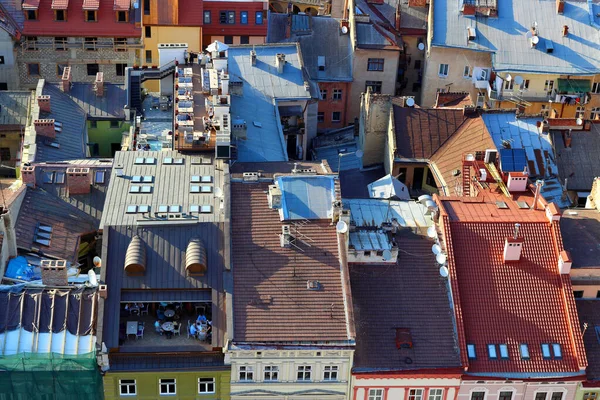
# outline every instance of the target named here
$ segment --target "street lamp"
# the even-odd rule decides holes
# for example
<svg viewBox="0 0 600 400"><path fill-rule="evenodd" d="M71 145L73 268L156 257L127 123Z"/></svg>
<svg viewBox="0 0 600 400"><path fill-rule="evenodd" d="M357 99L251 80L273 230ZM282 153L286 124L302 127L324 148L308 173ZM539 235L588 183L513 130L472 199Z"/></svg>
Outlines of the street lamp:
<svg viewBox="0 0 600 400"><path fill-rule="evenodd" d="M338 174L339 176L341 165L341 158L345 156L351 155L355 155L358 158L362 158L364 154L365 153L361 150L359 148L356 152L346 153L338 153Z"/></svg>

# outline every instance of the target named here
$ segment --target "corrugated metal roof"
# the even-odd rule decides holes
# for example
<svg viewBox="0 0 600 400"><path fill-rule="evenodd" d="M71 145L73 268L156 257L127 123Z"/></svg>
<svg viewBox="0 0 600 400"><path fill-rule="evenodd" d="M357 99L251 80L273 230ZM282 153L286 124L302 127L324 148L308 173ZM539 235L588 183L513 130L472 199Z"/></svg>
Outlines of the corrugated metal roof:
<svg viewBox="0 0 600 400"><path fill-rule="evenodd" d="M343 199L344 208L350 210L352 222L358 227L381 227L383 222L390 222L395 219L402 227L415 228L426 228L433 225L431 216L426 215L427 208L421 204L415 201L391 201L375 199Z"/></svg>
<svg viewBox="0 0 600 400"><path fill-rule="evenodd" d="M283 216L282 220L313 219L327 219L332 217L335 186L335 182L333 176L286 176L277 178L277 183L282 193L282 208Z"/></svg>
<svg viewBox="0 0 600 400"><path fill-rule="evenodd" d="M564 14L557 14L555 2L532 0L507 0L498 2L498 18L466 16L460 12L461 1L434 0L433 36L432 45L466 48L494 53L493 62L494 69L498 71L531 72L539 72L561 74L597 74L600 70L600 39L598 27L590 25L591 16L587 1L570 1L565 4ZM539 35L542 39L536 49L532 48L526 35L535 21ZM475 28L477 36L475 40L467 42L467 27ZM546 53L546 41L551 41L554 49L552 53ZM563 38L562 29L565 24L569 27L569 35Z"/></svg>
<svg viewBox="0 0 600 400"><path fill-rule="evenodd" d="M0 91L0 130L11 129L10 125L18 125L25 126L27 122L29 104L31 100L31 92L25 91Z"/></svg>
<svg viewBox="0 0 600 400"><path fill-rule="evenodd" d="M382 35L372 24L368 23L356 23L356 37L357 45L362 46L390 46L392 45L385 36Z"/></svg>
<svg viewBox="0 0 600 400"><path fill-rule="evenodd" d="M392 246L387 236L387 234L381 231L356 231L354 232L350 232L349 236L349 240L350 244L354 249L358 251L369 250L391 250Z"/></svg>
<svg viewBox="0 0 600 400"><path fill-rule="evenodd" d="M124 86L120 85L104 83L104 96L97 96L95 91L93 90L94 84L78 83L73 83L68 95L75 103L85 111L89 119L100 119L104 120L111 119L124 119L124 113L123 108L127 102L126 91Z"/></svg>
<svg viewBox="0 0 600 400"><path fill-rule="evenodd" d="M334 172L338 172L338 165L340 171L344 171L358 169L362 167L362 160L354 154L358 149L357 143L348 143L335 146L319 148L315 149L315 160L320 161L326 159L330 167ZM340 157L339 154L345 154Z"/></svg>

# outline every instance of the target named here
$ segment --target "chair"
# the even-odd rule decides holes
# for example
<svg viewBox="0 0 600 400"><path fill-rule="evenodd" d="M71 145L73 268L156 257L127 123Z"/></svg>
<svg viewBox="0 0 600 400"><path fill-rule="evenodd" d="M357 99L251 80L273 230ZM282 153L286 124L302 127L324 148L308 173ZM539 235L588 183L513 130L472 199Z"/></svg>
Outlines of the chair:
<svg viewBox="0 0 600 400"><path fill-rule="evenodd" d="M143 304L142 308L140 310L140 315L149 315L149 305L147 304Z"/></svg>
<svg viewBox="0 0 600 400"><path fill-rule="evenodd" d="M205 306L200 304L196 304L195 307L196 313L197 315L201 314L204 315L206 310Z"/></svg>
<svg viewBox="0 0 600 400"><path fill-rule="evenodd" d="M190 332L190 329L191 325L189 319L187 322L187 336L189 339L191 335L192 336Z"/></svg>
<svg viewBox="0 0 600 400"><path fill-rule="evenodd" d="M182 324L177 324L173 331L173 334L180 335L181 325Z"/></svg>
<svg viewBox="0 0 600 400"><path fill-rule="evenodd" d="M142 322L138 324L138 328L136 336L136 341L137 339L138 338L143 338L144 329L145 327L143 322Z"/></svg>

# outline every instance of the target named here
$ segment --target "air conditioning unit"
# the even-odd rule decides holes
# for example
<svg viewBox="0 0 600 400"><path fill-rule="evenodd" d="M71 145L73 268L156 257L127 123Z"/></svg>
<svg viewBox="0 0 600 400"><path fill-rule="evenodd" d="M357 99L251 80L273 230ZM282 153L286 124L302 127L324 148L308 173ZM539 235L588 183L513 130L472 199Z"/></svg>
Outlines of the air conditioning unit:
<svg viewBox="0 0 600 400"><path fill-rule="evenodd" d="M282 225L282 232L280 236L280 243L281 247L290 247L291 243L292 237L290 229L290 225Z"/></svg>
<svg viewBox="0 0 600 400"><path fill-rule="evenodd" d="M280 209L281 207L282 197L282 193L280 189L277 185L269 185L268 199L269 207L269 208L276 209Z"/></svg>
<svg viewBox="0 0 600 400"><path fill-rule="evenodd" d="M247 172L243 173L243 181L246 182L258 182L259 178L259 173L255 172Z"/></svg>

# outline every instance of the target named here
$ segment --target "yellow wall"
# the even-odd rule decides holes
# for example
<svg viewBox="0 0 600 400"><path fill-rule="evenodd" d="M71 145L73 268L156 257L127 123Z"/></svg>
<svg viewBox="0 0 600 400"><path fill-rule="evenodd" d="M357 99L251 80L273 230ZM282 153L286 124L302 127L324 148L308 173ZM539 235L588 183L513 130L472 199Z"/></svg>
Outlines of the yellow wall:
<svg viewBox="0 0 600 400"><path fill-rule="evenodd" d="M188 43L188 51L193 52L199 52L202 48L202 27L196 27L164 26L151 26L151 37L144 37L144 50L140 57L143 64L146 64L146 50L152 50L152 64L157 65L159 61L158 54L158 43Z"/></svg>

